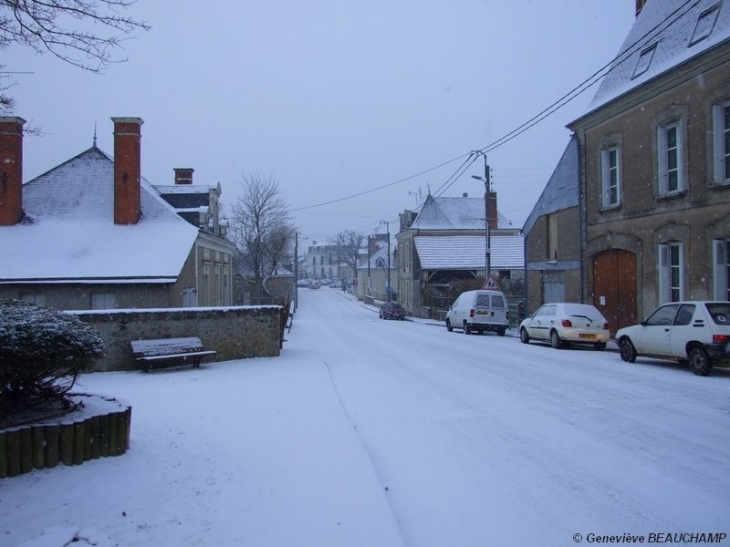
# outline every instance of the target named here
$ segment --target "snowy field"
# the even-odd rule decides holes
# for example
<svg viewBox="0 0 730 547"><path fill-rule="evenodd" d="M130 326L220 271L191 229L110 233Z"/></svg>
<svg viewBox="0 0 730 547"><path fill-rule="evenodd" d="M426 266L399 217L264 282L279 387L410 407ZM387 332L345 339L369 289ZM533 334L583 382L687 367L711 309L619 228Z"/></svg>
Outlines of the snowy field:
<svg viewBox="0 0 730 547"><path fill-rule="evenodd" d="M0 545L9 547L116 546L407 546L567 546L599 536L649 535L661 533L730 534L730 374L721 370L703 379L674 364L643 359L630 366L615 353L521 345L516 337L469 336L421 321L381 321L375 311L336 290L299 290L301 302L281 357L208 364L201 369L151 373L107 373L82 376L77 391L113 395L133 405L131 446L126 455L0 480Z"/></svg>

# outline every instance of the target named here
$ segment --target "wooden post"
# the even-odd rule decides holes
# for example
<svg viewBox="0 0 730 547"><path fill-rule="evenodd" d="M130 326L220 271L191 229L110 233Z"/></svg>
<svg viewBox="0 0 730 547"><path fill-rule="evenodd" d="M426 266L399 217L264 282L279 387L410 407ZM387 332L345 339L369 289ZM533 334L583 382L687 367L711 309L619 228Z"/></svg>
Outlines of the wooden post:
<svg viewBox="0 0 730 547"><path fill-rule="evenodd" d="M33 465L34 469L42 469L46 467L45 462L45 446L46 442L45 437L45 431L43 426L32 426L31 429L32 443Z"/></svg>
<svg viewBox="0 0 730 547"><path fill-rule="evenodd" d="M21 468L20 431L16 429L14 430L9 430L6 432L7 444L7 477L13 477L21 474Z"/></svg>
<svg viewBox="0 0 730 547"><path fill-rule="evenodd" d="M73 423L73 465L81 465L84 461L84 453L85 427L84 421L77 421Z"/></svg>
<svg viewBox="0 0 730 547"><path fill-rule="evenodd" d="M117 448L117 455L121 455L126 452L127 440L127 415L126 411L116 412L117 421L118 423Z"/></svg>
<svg viewBox="0 0 730 547"><path fill-rule="evenodd" d="M99 435L100 457L107 457L109 454L109 416L105 414L106 415L99 416Z"/></svg>
<svg viewBox="0 0 730 547"><path fill-rule="evenodd" d="M69 466L73 465L74 431L74 424L70 422L60 424L60 440L59 444L60 454L60 459L63 464Z"/></svg>
<svg viewBox="0 0 730 547"><path fill-rule="evenodd" d="M21 470L20 468L21 474L31 472L33 468L33 457L32 436L30 427L25 427L20 429Z"/></svg>
<svg viewBox="0 0 730 547"><path fill-rule="evenodd" d="M8 453L7 448L7 439L6 432L2 431L0 434L0 479L5 478L7 475Z"/></svg>
<svg viewBox="0 0 730 547"><path fill-rule="evenodd" d="M99 416L93 416L87 425L87 431L90 431L90 459L98 459L100 456L100 423Z"/></svg>
<svg viewBox="0 0 730 547"><path fill-rule="evenodd" d="M117 442L118 432L118 422L117 418L116 413L111 413L109 416L109 437L108 448L109 456L117 456L118 454L117 450L118 446Z"/></svg>
<svg viewBox="0 0 730 547"><path fill-rule="evenodd" d="M45 437L45 464L47 468L52 468L58 465L59 459L60 435L60 424L51 424L44 427Z"/></svg>

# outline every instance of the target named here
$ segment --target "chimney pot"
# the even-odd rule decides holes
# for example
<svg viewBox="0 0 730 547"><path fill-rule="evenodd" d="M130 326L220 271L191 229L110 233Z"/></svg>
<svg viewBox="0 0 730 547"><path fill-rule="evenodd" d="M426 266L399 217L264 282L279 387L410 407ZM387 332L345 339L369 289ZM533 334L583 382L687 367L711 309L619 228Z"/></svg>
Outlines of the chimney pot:
<svg viewBox="0 0 730 547"><path fill-rule="evenodd" d="M141 118L133 117L113 117L114 127L114 223L125 225L138 223L141 215L141 126L144 122Z"/></svg>
<svg viewBox="0 0 730 547"><path fill-rule="evenodd" d="M14 225L20 221L23 215L22 204L22 167L23 127L25 120L19 117L0 117L0 225Z"/></svg>

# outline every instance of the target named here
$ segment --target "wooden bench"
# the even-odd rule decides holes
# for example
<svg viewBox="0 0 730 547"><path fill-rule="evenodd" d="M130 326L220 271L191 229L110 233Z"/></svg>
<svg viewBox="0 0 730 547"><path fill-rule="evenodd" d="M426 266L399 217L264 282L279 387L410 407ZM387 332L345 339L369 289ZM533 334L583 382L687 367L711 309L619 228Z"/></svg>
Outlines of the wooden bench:
<svg viewBox="0 0 730 547"><path fill-rule="evenodd" d="M130 341L134 358L142 364L142 371L148 372L153 363L170 362L169 366L182 365L192 363L193 368L199 367L201 359L208 355L215 355L216 351L204 349L201 339L197 337L184 337L178 338L139 340Z"/></svg>

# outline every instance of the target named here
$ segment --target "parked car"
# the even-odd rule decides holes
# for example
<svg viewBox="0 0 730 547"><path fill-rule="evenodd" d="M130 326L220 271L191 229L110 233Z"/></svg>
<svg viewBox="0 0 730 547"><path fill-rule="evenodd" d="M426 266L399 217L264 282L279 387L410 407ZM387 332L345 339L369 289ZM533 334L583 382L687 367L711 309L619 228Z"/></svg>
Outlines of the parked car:
<svg viewBox="0 0 730 547"><path fill-rule="evenodd" d="M496 332L500 336L504 336L509 324L509 309L503 293L495 290L471 290L463 293L456 299L448 311L445 318L446 328L450 332L455 328L461 328L466 335L475 332L480 334L486 331Z"/></svg>
<svg viewBox="0 0 730 547"><path fill-rule="evenodd" d="M552 347L558 349L567 344L591 344L595 350L604 350L610 337L609 325L600 311L590 304L566 303L550 303L542 306L533 314L522 321L519 330L521 342L527 344L532 340L549 341Z"/></svg>
<svg viewBox="0 0 730 547"><path fill-rule="evenodd" d="M309 286L310 289L320 289L321 287L321 282L318 280L314 280Z"/></svg>
<svg viewBox="0 0 730 547"><path fill-rule="evenodd" d="M721 366L730 366L730 301L688 301L670 303L659 306L646 320L637 325L622 328L616 334L616 339L619 345L621 358L627 362L633 363L638 356L643 356L676 360L688 363L690 370L697 375L704 376L710 374L714 365Z"/></svg>
<svg viewBox="0 0 730 547"><path fill-rule="evenodd" d="M395 302L386 302L381 305L379 312L380 319L389 319L404 320L406 316L406 311L399 303Z"/></svg>

